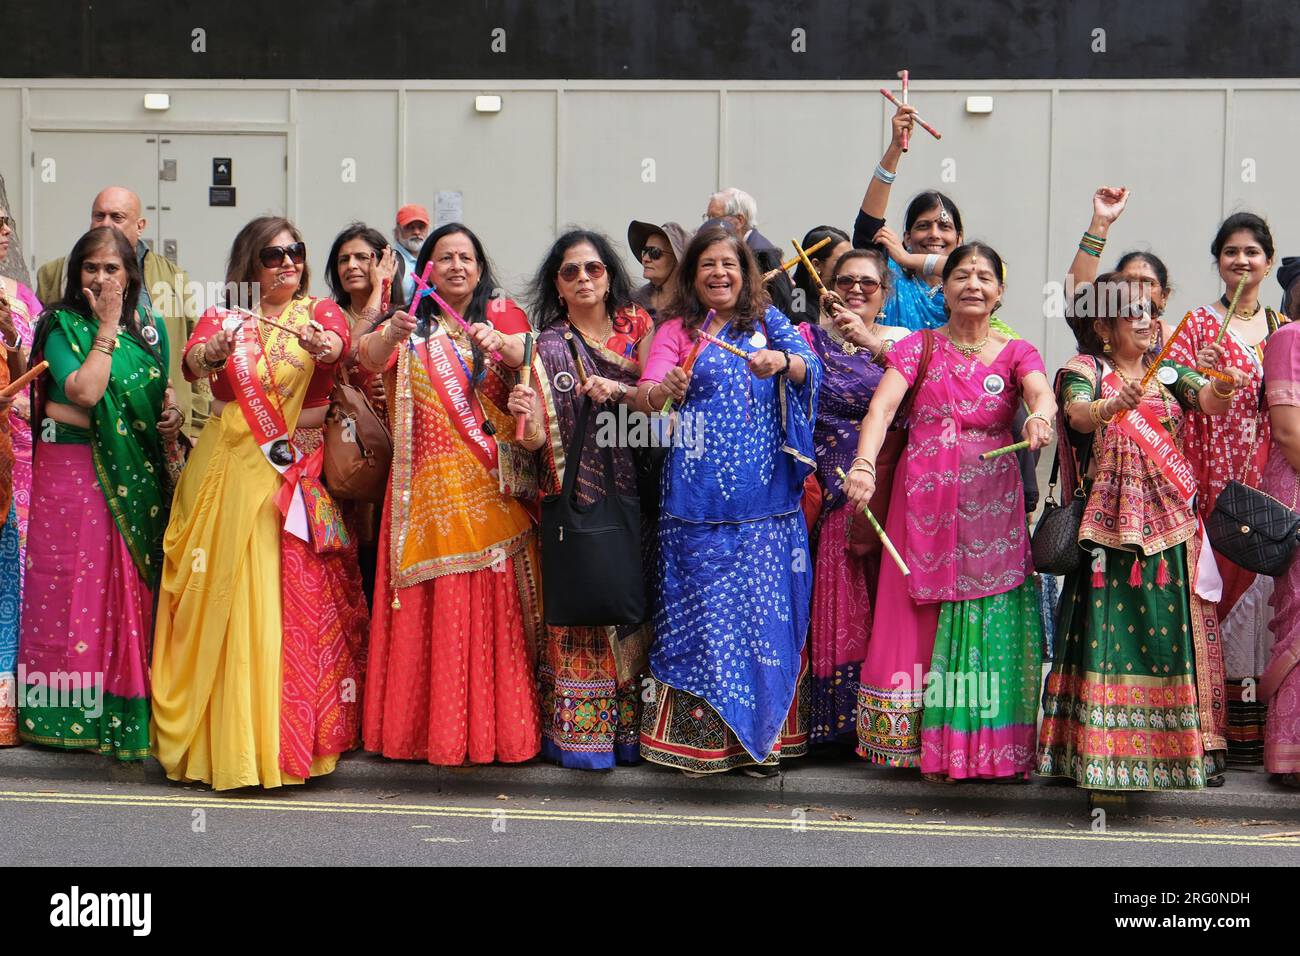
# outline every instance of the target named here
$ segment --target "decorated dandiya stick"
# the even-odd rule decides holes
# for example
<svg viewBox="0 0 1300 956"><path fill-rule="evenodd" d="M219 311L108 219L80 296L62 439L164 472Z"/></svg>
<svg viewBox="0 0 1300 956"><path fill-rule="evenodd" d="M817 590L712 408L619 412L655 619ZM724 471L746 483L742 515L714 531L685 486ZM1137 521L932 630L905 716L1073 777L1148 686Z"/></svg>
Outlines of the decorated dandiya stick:
<svg viewBox="0 0 1300 956"><path fill-rule="evenodd" d="M467 335L472 331L472 326L437 293L435 285L429 281L433 265L430 260L420 276L412 276L418 290L412 301L412 310L420 298L427 295L436 302L443 313L458 323ZM494 361L503 362L503 357L500 352L494 351L490 353Z"/></svg>
<svg viewBox="0 0 1300 956"><path fill-rule="evenodd" d="M1005 455L1015 453L1029 448L1031 443L1027 440L1023 440L1011 445L1005 446L982 453L978 456L980 461L985 461Z"/></svg>
<svg viewBox="0 0 1300 956"><path fill-rule="evenodd" d="M1232 318L1235 313L1241 297L1243 293L1246 282L1249 277L1249 272L1242 274L1239 281L1221 327L1214 341L1216 345L1221 343L1227 331Z"/></svg>
<svg viewBox="0 0 1300 956"><path fill-rule="evenodd" d="M532 333L524 333L524 354L523 363L519 371L519 383L526 387L530 385L534 343ZM517 442L523 441L528 417L527 412L522 412L517 415L515 438Z"/></svg>
<svg viewBox="0 0 1300 956"><path fill-rule="evenodd" d="M49 362L43 360L15 379L0 392L0 397L8 398L14 396L25 386L49 368Z"/></svg>
<svg viewBox="0 0 1300 956"><path fill-rule="evenodd" d="M797 240L792 239L792 243L796 251L798 257L802 262L810 274L822 297L830 295L823 283L818 272L808 256L806 250L802 249ZM840 299L837 295L833 299Z"/></svg>
<svg viewBox="0 0 1300 956"><path fill-rule="evenodd" d="M693 345L682 366L683 370L689 376L697 359L705 344L705 339L701 336ZM707 328L712 322L716 316L716 310L710 309L702 324L702 328ZM674 403L673 399L670 395L661 410L664 415L671 413Z"/></svg>
<svg viewBox="0 0 1300 956"><path fill-rule="evenodd" d="M1167 340L1155 359L1148 368L1140 382L1141 389L1145 390L1151 379L1156 373L1161 363L1167 359L1173 344L1191 316L1192 312L1187 312Z"/></svg>
<svg viewBox="0 0 1300 956"><path fill-rule="evenodd" d="M914 113L913 118L915 122L932 135L936 139L942 139L941 134L931 125L922 119L919 115ZM896 106L900 106L904 105L887 89L881 88L880 91L883 96Z"/></svg>
<svg viewBox="0 0 1300 956"><path fill-rule="evenodd" d="M797 265L802 260L797 256L780 263L782 265L763 274L763 282L766 283L777 277L780 273L784 272ZM804 250L806 254L810 255L829 244L832 240L832 236L828 236Z"/></svg>
<svg viewBox="0 0 1300 956"><path fill-rule="evenodd" d="M702 339L711 343L743 359L748 363L750 355L741 349L701 329L698 333Z"/></svg>
<svg viewBox="0 0 1300 956"><path fill-rule="evenodd" d="M884 529L871 511L868 505L864 504L859 509L866 517L880 538L883 545L899 569L903 576L910 576L910 571ZM842 468L837 466L836 473L843 483L847 480L847 476Z"/></svg>
<svg viewBox="0 0 1300 956"><path fill-rule="evenodd" d="M904 105L908 104L909 82L909 71L905 69L898 72L901 83L902 102ZM902 133L901 148L904 153L909 152L909 144L910 134L909 130L904 129Z"/></svg>

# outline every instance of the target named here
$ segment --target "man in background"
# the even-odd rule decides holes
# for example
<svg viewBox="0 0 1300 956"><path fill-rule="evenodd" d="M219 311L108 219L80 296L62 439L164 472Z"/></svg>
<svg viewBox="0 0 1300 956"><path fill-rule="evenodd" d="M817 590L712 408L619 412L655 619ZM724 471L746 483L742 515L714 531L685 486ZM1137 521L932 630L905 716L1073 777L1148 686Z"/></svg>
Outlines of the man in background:
<svg viewBox="0 0 1300 956"><path fill-rule="evenodd" d="M410 302L414 292L415 265L418 254L428 234L430 218L426 208L416 204L406 204L398 210L393 234L395 241L395 247L405 266L403 279L404 301Z"/></svg>

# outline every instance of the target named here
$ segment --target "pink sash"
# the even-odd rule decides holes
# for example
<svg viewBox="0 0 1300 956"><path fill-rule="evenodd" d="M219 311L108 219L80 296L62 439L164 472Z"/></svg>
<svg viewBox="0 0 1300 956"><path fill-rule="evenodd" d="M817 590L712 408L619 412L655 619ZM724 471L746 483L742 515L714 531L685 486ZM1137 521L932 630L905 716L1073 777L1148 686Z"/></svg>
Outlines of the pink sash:
<svg viewBox="0 0 1300 956"><path fill-rule="evenodd" d="M1135 409L1120 414L1115 423L1124 434L1137 444L1144 454L1157 464L1162 473L1178 491L1185 501L1190 502L1197 491L1197 482L1189 462L1180 451L1154 411L1140 405ZM1118 394L1122 383L1116 373L1112 372L1101 383L1101 393L1106 399Z"/></svg>
<svg viewBox="0 0 1300 956"><path fill-rule="evenodd" d="M475 456L489 473L495 474L498 467L498 450L496 441L482 430L482 426L485 416L460 359L446 334L439 331L423 342L423 355L420 345L412 344L413 349L422 362L436 393L450 413L455 428Z"/></svg>

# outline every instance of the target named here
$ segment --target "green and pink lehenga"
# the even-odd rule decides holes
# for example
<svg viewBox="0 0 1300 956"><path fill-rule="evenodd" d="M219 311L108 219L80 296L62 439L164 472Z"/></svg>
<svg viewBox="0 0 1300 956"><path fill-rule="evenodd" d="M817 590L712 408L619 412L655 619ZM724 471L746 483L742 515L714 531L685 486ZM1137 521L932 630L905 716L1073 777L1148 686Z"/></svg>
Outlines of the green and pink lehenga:
<svg viewBox="0 0 1300 956"><path fill-rule="evenodd" d="M1077 572L1067 577L1062 593L1055 657L1044 695L1044 718L1040 734L1038 773L1072 778L1082 788L1113 790L1201 789L1222 769L1226 749L1223 665L1214 600L1220 582L1191 502L1117 422L1100 428L1091 438L1095 477L1082 480L1087 497L1078 541L1086 553ZM1168 386L1153 377L1141 404L1177 441L1186 408L1198 407L1197 393L1207 380L1188 368L1166 363ZM1088 356L1076 356L1067 363L1058 378L1063 410L1070 402L1091 401L1099 393L1098 373L1115 381L1112 369ZM1074 467L1062 469L1064 488L1079 487Z"/></svg>

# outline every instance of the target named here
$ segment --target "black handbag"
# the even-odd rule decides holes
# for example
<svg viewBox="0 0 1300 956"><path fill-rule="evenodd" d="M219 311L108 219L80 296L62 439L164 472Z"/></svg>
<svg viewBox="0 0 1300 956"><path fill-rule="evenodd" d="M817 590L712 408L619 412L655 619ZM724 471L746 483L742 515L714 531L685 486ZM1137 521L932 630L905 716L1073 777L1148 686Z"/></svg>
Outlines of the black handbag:
<svg viewBox="0 0 1300 956"><path fill-rule="evenodd" d="M1280 501L1259 490L1234 480L1228 483L1220 493L1206 522L1206 530L1214 551L1247 570L1262 575L1275 576L1285 572L1300 541L1300 515Z"/></svg>
<svg viewBox="0 0 1300 956"><path fill-rule="evenodd" d="M563 484L560 494L545 496L541 502L541 560L545 623L558 626L605 626L639 624L645 620L646 604L642 568L640 503L638 496L618 495L612 450L604 447L606 496L591 504L579 504L574 494L592 405L584 397L567 454Z"/></svg>
<svg viewBox="0 0 1300 956"><path fill-rule="evenodd" d="M1041 574L1068 575L1078 570L1082 559L1082 552L1078 540L1086 499L1082 484L1092 452L1092 435L1088 437L1074 469L1079 483L1068 503L1058 505L1054 496L1059 474L1062 444L1069 449L1068 453L1074 454L1067 433L1059 436L1050 474L1048 494L1044 502L1043 512L1031 535L1031 552L1036 572Z"/></svg>

